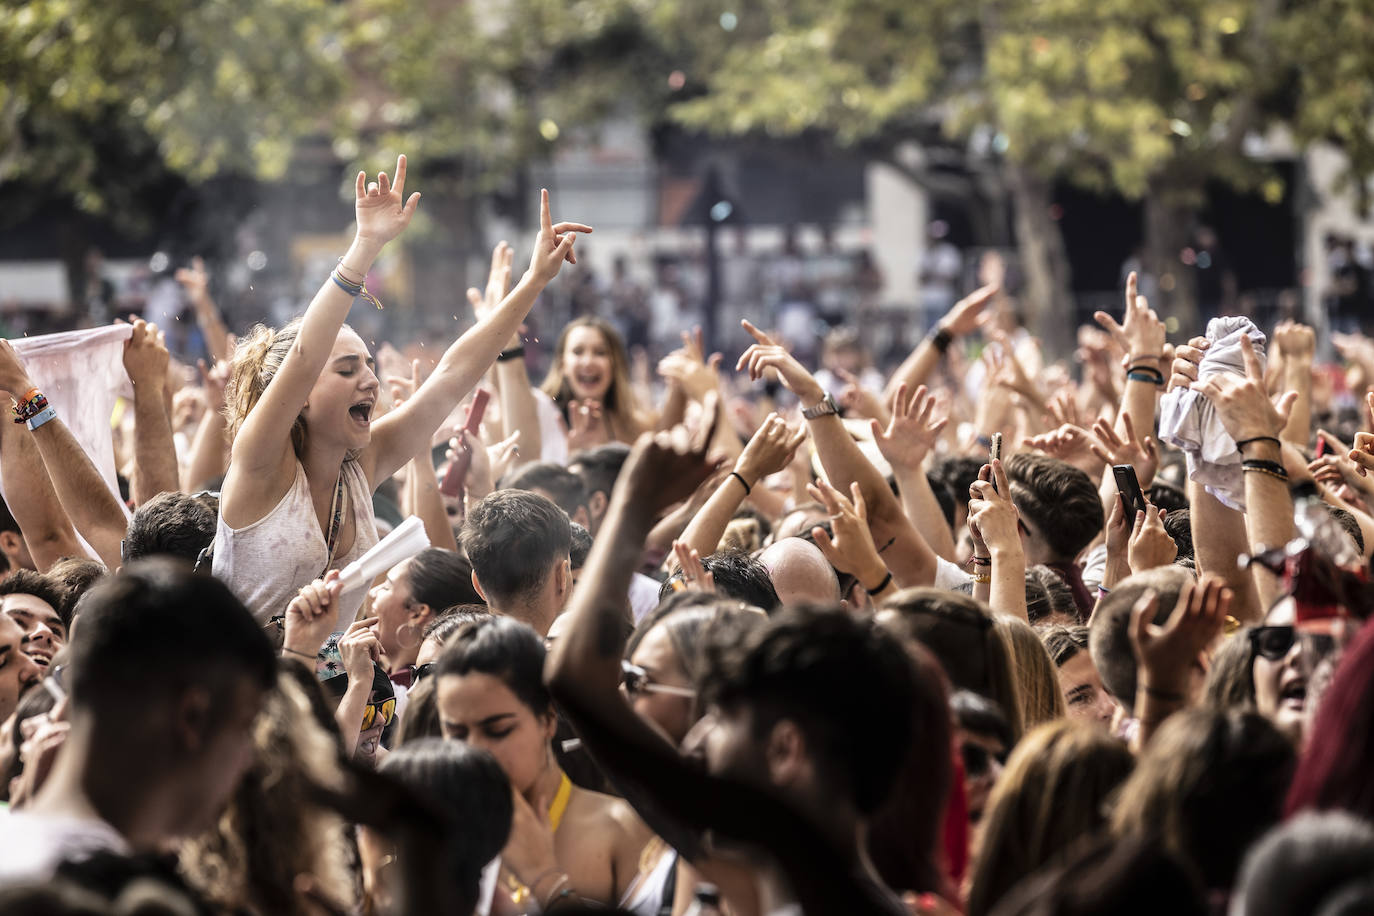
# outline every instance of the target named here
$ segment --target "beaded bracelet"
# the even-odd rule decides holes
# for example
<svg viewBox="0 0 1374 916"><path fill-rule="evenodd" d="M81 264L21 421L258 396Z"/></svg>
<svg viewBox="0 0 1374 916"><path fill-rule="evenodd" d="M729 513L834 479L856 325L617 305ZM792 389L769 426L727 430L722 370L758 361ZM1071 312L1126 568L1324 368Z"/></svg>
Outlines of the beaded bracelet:
<svg viewBox="0 0 1374 916"><path fill-rule="evenodd" d="M37 416L49 407L48 399L37 388L33 388L15 403L13 409L14 421L17 425L24 423L30 419Z"/></svg>

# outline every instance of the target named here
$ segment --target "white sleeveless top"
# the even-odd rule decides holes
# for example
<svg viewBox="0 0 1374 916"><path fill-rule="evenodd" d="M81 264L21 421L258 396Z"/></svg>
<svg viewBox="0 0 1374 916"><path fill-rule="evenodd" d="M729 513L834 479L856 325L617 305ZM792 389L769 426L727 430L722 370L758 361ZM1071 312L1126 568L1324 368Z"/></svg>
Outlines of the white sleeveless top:
<svg viewBox="0 0 1374 916"><path fill-rule="evenodd" d="M231 528L219 517L214 544L212 571L248 608L259 622L265 625L271 617L284 614L287 606L301 588L323 575L328 558L327 541L316 516L304 467L297 460L295 480L277 505L263 518L238 530ZM346 460L341 468L356 531L352 547L346 555L334 558L333 567L340 569L378 543L370 486L357 460ZM352 623L372 583L364 583L341 594L336 630L343 631Z"/></svg>

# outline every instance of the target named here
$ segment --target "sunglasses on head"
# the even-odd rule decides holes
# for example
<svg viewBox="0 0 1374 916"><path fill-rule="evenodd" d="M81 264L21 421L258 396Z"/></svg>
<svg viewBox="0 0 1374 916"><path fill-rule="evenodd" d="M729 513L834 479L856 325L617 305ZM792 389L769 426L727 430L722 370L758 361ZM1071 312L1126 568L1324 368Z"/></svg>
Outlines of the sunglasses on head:
<svg viewBox="0 0 1374 916"><path fill-rule="evenodd" d="M373 727L380 711L382 719L382 728L390 725L394 716L396 704L396 697L390 697L378 704L369 703L365 708L361 727L361 731L367 731Z"/></svg>
<svg viewBox="0 0 1374 916"><path fill-rule="evenodd" d="M412 687L418 684L425 678L433 674L436 668L436 663L430 662L414 666L413 671L411 685Z"/></svg>
<svg viewBox="0 0 1374 916"><path fill-rule="evenodd" d="M697 697L697 691L691 688L664 684L654 682L647 671L625 660L621 662L622 674L622 680L627 692L632 696L648 693L658 693L683 697L693 699Z"/></svg>
<svg viewBox="0 0 1374 916"><path fill-rule="evenodd" d="M1271 661L1279 661L1288 655L1296 641L1301 637L1309 649L1319 657L1327 655L1335 649L1335 639L1329 634L1304 632L1300 633L1292 624L1280 626L1263 626L1252 629L1249 634L1252 649L1255 654Z"/></svg>

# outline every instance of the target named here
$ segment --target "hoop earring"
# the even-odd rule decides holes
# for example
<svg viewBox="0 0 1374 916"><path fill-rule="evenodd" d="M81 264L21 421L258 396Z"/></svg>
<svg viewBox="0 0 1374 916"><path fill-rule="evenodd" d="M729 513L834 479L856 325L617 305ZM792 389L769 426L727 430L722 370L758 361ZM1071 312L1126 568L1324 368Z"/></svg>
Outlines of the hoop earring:
<svg viewBox="0 0 1374 916"><path fill-rule="evenodd" d="M408 621L401 624L397 627L396 634L397 641L401 648L408 650L419 646L423 641L423 634L419 627ZM408 630L414 635L412 639L408 639L403 634Z"/></svg>

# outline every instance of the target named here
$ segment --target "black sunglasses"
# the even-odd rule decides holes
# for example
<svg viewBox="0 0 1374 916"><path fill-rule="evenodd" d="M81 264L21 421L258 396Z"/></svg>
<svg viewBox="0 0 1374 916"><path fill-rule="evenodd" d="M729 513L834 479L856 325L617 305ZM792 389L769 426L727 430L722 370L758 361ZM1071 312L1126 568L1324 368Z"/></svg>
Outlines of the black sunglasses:
<svg viewBox="0 0 1374 916"><path fill-rule="evenodd" d="M432 662L414 666L412 677L412 686L417 685L420 681L434 673L436 663Z"/></svg>
<svg viewBox="0 0 1374 916"><path fill-rule="evenodd" d="M1316 656L1322 657L1333 651L1335 647L1334 637L1328 634L1306 632L1300 634L1296 627L1289 625L1265 626L1253 628L1249 634L1253 654L1260 656L1271 661L1280 661L1288 655L1300 635Z"/></svg>
<svg viewBox="0 0 1374 916"><path fill-rule="evenodd" d="M977 778L984 776L990 771L992 762L995 758L999 763L1005 764L1005 753L1000 755L994 755L987 748L972 742L966 741L961 744L961 755L966 777Z"/></svg>

